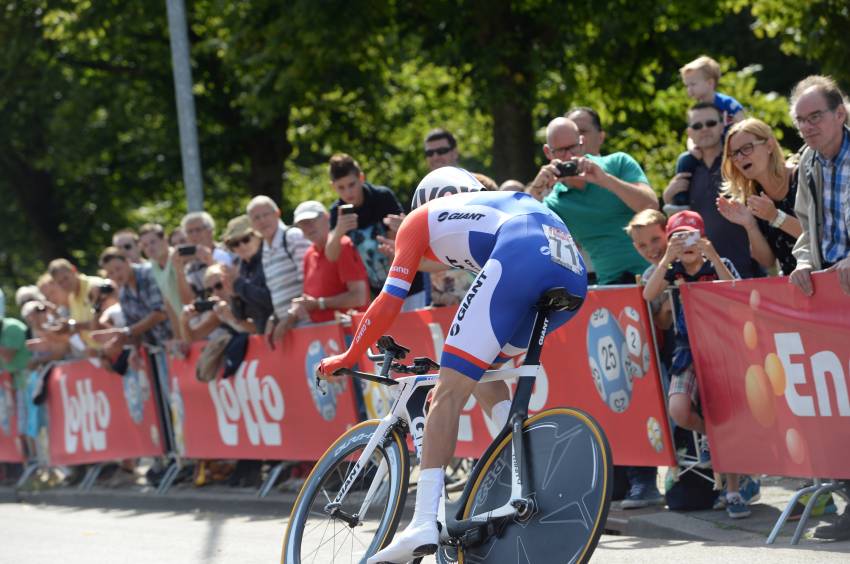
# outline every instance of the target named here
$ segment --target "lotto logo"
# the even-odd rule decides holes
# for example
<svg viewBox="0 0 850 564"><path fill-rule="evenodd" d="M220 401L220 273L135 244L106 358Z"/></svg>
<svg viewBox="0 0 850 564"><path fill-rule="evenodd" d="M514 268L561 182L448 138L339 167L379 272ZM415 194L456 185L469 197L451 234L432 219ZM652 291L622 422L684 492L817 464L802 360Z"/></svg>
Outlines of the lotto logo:
<svg viewBox="0 0 850 564"><path fill-rule="evenodd" d="M102 451L106 449L106 430L109 426L111 415L111 408L106 394L101 391L94 392L91 378L78 380L70 392L67 385L67 377L63 375L59 379L61 397L64 414L64 439L66 452L70 454L76 453L81 441L83 451L87 452L96 451Z"/></svg>
<svg viewBox="0 0 850 564"><path fill-rule="evenodd" d="M280 446L282 443L281 422L284 415L284 397L278 384L270 374L259 378L256 374L258 361L254 360L249 363L243 362L233 378L215 380L208 383L208 388L215 408L218 430L223 443L230 446L239 445L239 431L240 421L244 424L250 445Z"/></svg>

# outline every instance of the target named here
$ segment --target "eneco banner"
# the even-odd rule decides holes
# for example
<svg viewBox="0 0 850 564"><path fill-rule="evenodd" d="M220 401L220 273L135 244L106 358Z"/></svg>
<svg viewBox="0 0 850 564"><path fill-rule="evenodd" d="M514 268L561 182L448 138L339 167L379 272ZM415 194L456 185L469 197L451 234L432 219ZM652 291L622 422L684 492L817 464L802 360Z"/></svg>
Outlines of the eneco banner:
<svg viewBox="0 0 850 564"><path fill-rule="evenodd" d="M157 415L151 371L145 354L140 354L138 366L129 368L123 377L90 361L83 360L59 364L53 368L48 385L47 409L49 425L50 464L80 464L164 454L161 428Z"/></svg>
<svg viewBox="0 0 850 564"><path fill-rule="evenodd" d="M350 380L340 379L328 385L325 395L318 389L313 375L316 365L326 356L341 352L344 341L341 327L335 323L294 329L288 332L282 344L271 351L262 336L251 336L245 358L235 375L205 383L195 378L195 367L204 343L195 343L186 359L169 359L170 407L174 429L176 447L181 454L189 458L223 458L289 460L316 460L336 438L357 421Z"/></svg>
<svg viewBox="0 0 850 564"><path fill-rule="evenodd" d="M12 384L11 374L6 373L0 373L0 462L23 462L23 457L19 435L15 393Z"/></svg>
<svg viewBox="0 0 850 564"><path fill-rule="evenodd" d="M850 442L850 399L847 394L850 371L850 297L842 292L834 272L813 275L815 294L809 299L785 278L685 285L682 293L714 465L718 471L809 477L850 478L850 457L845 449Z"/></svg>
<svg viewBox="0 0 850 564"><path fill-rule="evenodd" d="M577 407L591 414L602 426L611 445L615 463L621 465L672 465L674 460L663 392L645 304L639 287L603 289L590 292L582 308L572 320L547 337L541 360L545 373L538 378L530 403L531 412L557 406ZM438 361L444 339L454 314L454 308L437 308L401 314L387 333L412 351L410 356L428 356ZM496 431L471 397L460 419L457 456L480 456ZM386 409L389 396L380 385L369 383L364 394L370 417L380 416ZM368 367L372 364L364 358L361 364Z"/></svg>

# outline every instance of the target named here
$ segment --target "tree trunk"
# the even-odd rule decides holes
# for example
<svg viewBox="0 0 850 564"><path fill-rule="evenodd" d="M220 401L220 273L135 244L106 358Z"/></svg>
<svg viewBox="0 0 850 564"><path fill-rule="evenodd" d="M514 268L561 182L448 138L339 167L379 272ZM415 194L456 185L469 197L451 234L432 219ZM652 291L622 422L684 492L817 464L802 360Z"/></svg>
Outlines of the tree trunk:
<svg viewBox="0 0 850 564"><path fill-rule="evenodd" d="M287 137L287 132L289 124L289 114L285 113L279 117L267 127L256 132L249 146L250 174L249 179L250 189L252 197L259 195L267 195L280 205L284 204L282 193L284 163L291 153L293 148Z"/></svg>
<svg viewBox="0 0 850 564"><path fill-rule="evenodd" d="M493 170L498 184L511 178L526 183L533 179L537 171L534 162L535 141L530 106L521 94L517 92L517 98L506 96L499 96L493 101L491 109L494 122L493 127Z"/></svg>
<svg viewBox="0 0 850 564"><path fill-rule="evenodd" d="M9 187L26 218L26 222L32 229L31 236L40 257L46 261L60 257L69 257L68 249L58 227L61 220L59 212L61 207L57 202L55 188L52 177L49 173L32 168L29 164L15 155L8 152L2 158L2 165Z"/></svg>

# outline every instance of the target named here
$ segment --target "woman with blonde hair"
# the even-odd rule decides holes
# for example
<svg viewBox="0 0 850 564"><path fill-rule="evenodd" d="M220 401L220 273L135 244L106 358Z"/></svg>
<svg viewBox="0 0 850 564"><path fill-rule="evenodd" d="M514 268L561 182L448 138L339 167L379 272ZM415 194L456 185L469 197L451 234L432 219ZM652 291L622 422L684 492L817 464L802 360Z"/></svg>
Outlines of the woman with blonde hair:
<svg viewBox="0 0 850 564"><path fill-rule="evenodd" d="M783 274L790 274L797 265L792 250L801 232L801 225L794 213L797 185L797 168L785 162L782 150L770 126L755 118L748 118L732 126L726 136L721 169L724 180L721 196L717 200L718 211L729 221L745 228L749 239L751 254L764 268L772 267L778 259Z"/></svg>

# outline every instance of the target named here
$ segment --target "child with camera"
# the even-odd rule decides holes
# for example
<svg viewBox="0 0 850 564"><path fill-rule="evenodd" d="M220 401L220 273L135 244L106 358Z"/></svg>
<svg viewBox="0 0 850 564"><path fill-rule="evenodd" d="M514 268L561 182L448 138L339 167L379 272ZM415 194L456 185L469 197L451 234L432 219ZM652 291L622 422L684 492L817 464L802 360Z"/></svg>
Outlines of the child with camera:
<svg viewBox="0 0 850 564"><path fill-rule="evenodd" d="M668 245L658 266L646 282L643 297L650 302L658 298L668 287L673 286L675 344L671 369L671 379L668 394L668 410L671 418L680 427L705 435L705 425L699 408L700 404L697 382L684 314L678 291L680 285L691 282L729 280L740 277L731 261L720 256L705 234L702 217L694 211L687 210L673 214L668 220L666 230ZM727 514L734 519L747 517L751 514L746 502L739 491L740 483L739 476L730 474L726 476L727 488L725 499ZM707 443L703 446L704 452L699 454L707 465L708 461Z"/></svg>

